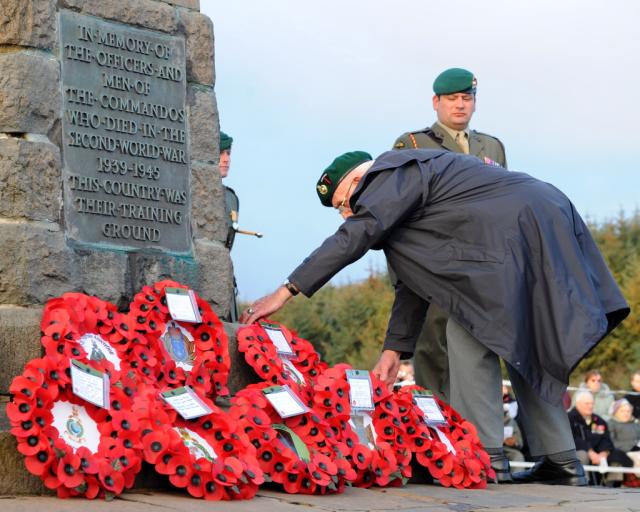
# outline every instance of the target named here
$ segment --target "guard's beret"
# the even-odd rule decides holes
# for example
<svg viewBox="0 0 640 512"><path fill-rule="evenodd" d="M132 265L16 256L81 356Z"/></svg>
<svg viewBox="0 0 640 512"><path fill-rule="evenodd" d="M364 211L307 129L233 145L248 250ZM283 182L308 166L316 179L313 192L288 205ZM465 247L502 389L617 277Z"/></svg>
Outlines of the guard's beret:
<svg viewBox="0 0 640 512"><path fill-rule="evenodd" d="M451 68L444 71L439 75L436 78L433 84L433 88L435 95L442 95L458 93L462 92L467 93L476 93L477 80L470 71L460 68Z"/></svg>
<svg viewBox="0 0 640 512"><path fill-rule="evenodd" d="M233 142L233 138L221 131L220 132L220 151L229 150L231 147Z"/></svg>
<svg viewBox="0 0 640 512"><path fill-rule="evenodd" d="M333 195L338 185L347 174L362 163L369 161L373 159L369 153L362 151L354 151L345 153L334 160L323 172L316 186L316 190L321 202L324 206L331 207L331 203Z"/></svg>

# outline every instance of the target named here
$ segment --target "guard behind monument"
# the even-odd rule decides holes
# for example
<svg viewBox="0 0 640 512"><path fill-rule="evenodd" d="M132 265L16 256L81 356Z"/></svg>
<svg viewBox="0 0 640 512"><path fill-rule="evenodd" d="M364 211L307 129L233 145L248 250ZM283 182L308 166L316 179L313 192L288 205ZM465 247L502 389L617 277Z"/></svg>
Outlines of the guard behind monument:
<svg viewBox="0 0 640 512"><path fill-rule="evenodd" d="M225 197L225 216L227 224L227 235L225 244L229 251L233 248L236 234L243 234L262 238L262 234L258 232L245 230L238 227L239 199L235 191L230 187L223 185ZM231 159L231 150L233 138L221 131L220 134L220 157L219 166L222 179L226 178L229 172ZM230 311L227 320L233 323L237 322L239 316L237 302L237 282L234 274L233 279L233 291L230 303Z"/></svg>
<svg viewBox="0 0 640 512"><path fill-rule="evenodd" d="M223 185L224 189L225 205L225 216L227 224L227 236L225 244L227 248L231 251L235 240L239 208L239 199L234 190L230 187ZM231 158L231 150L233 138L221 131L220 134L220 157L219 166L222 179L225 179L229 173ZM233 280L233 291L231 299L228 320L234 323L238 321L237 290L237 283L234 273Z"/></svg>
<svg viewBox="0 0 640 512"><path fill-rule="evenodd" d="M433 106L438 120L431 126L420 130L407 132L398 137L393 146L396 150L421 148L430 149L446 149L453 152L469 154L479 157L485 164L498 165L507 168L504 146L500 139L468 128L476 107L477 78L471 72L460 68L452 68L444 71L433 82ZM418 384L433 391L446 401L450 401L450 381L446 334L447 316L443 310L433 303L427 313L426 319L415 348L414 361L416 380ZM395 274L390 270L392 282Z"/></svg>

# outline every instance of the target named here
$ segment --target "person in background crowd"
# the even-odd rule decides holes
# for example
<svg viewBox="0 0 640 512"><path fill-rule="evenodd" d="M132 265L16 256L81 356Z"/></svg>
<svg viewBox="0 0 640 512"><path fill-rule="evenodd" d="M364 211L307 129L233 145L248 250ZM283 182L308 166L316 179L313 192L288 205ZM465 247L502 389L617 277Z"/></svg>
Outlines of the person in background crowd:
<svg viewBox="0 0 640 512"><path fill-rule="evenodd" d="M501 141L496 137L468 128L476 108L477 79L472 72L461 68L450 68L439 74L434 81L432 103L437 119L433 125L416 131L406 132L396 139L392 149L399 150L423 148L428 149L442 149L476 156L486 163L507 168L505 150ZM445 401L450 401L450 384L446 334L447 314L437 305L432 303L428 309L425 321L417 340L413 358L416 371L416 383L432 391ZM396 280L395 274L390 267L389 274L394 285Z"/></svg>
<svg viewBox="0 0 640 512"><path fill-rule="evenodd" d="M505 456L511 461L524 461L525 459L522 451L523 447L523 441L520 429L514 417L511 416L511 412L509 408L509 404L505 403L504 418L504 441L503 448Z"/></svg>
<svg viewBox="0 0 640 512"><path fill-rule="evenodd" d="M235 240L239 208L239 199L234 190L230 187L223 185L225 202L225 216L227 224L227 236L225 245L230 252L232 248ZM233 138L220 130L220 138L219 142L220 152L220 157L219 166L221 178L225 179L229 174L231 158L231 150ZM227 320L234 323L238 321L237 286L235 275L233 277L233 287L229 314Z"/></svg>
<svg viewBox="0 0 640 512"><path fill-rule="evenodd" d="M633 416L638 419L640 419L640 370L636 370L632 375L630 383L632 388L632 393L625 395L625 397L633 407Z"/></svg>
<svg viewBox="0 0 640 512"><path fill-rule="evenodd" d="M588 371L585 375L584 382L579 385L579 390L586 390L590 391L594 399L594 406L593 411L607 422L610 419L609 410L615 398L609 387L606 383L603 383L601 374L598 370L594 369ZM575 406L575 394L572 402Z"/></svg>
<svg viewBox="0 0 640 512"><path fill-rule="evenodd" d="M612 405L611 410L611 419L609 422L609 427L612 440L615 447L625 452L634 462L634 466L640 467L640 421L632 415L633 410L631 404L624 398L615 401Z"/></svg>
<svg viewBox="0 0 640 512"><path fill-rule="evenodd" d="M604 419L594 412L594 399L592 393L587 390L581 390L575 393L575 406L568 414L569 419L576 446L577 455L583 464L591 464L596 465L605 464L612 466L633 467L633 462L623 451L615 447L610 435L608 425ZM618 486L622 481L624 476L620 473L607 473L605 478L608 485Z"/></svg>
<svg viewBox="0 0 640 512"><path fill-rule="evenodd" d="M413 365L411 361L407 360L406 361L402 361L399 369L395 386L402 386L413 385L415 384L414 371Z"/></svg>
<svg viewBox="0 0 640 512"><path fill-rule="evenodd" d="M514 420L517 416L518 412L518 404L516 400L513 396L508 385L503 384L502 388L503 402L504 406L504 410L508 412L510 417Z"/></svg>

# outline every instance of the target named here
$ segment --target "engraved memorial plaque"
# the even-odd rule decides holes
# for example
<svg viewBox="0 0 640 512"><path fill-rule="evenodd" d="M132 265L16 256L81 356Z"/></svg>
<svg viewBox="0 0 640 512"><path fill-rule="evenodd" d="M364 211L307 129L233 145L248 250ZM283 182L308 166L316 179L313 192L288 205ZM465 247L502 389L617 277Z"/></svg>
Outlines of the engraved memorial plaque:
<svg viewBox="0 0 640 512"><path fill-rule="evenodd" d="M59 16L63 106L62 114L66 235L73 241L122 250L154 249L179 254L191 253L189 144L186 114L186 72L184 39L61 10Z"/></svg>

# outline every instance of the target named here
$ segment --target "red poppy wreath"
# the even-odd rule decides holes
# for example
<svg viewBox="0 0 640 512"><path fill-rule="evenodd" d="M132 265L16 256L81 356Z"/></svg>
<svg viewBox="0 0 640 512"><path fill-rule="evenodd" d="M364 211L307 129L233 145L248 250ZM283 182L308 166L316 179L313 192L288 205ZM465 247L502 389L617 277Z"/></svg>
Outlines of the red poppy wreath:
<svg viewBox="0 0 640 512"><path fill-rule="evenodd" d="M91 366L108 374L113 383L122 379L133 380L135 390L135 381L145 382L151 384L155 383L156 359L144 356L148 352L147 339L143 334L135 331L128 315L118 313L115 305L97 298L78 293L66 293L61 297L53 299L46 304L41 322L42 335L41 340L46 355L66 369L72 359L86 363L91 360Z"/></svg>
<svg viewBox="0 0 640 512"><path fill-rule="evenodd" d="M207 302L195 294L195 299L203 322L193 323L173 320L168 309L165 294L166 288L176 288L187 289L187 287L176 282L165 280L150 286L146 286L135 296L130 308L129 317L135 330L145 333L149 340L149 350L136 355L140 365L156 358L159 362L157 379L159 387L188 385L207 396L224 396L229 394L227 386L230 364L228 349L228 339L221 322Z"/></svg>
<svg viewBox="0 0 640 512"><path fill-rule="evenodd" d="M136 409L143 409L147 411L142 440L144 460L154 466L157 472L168 476L171 483L178 488L186 488L191 496L211 500L226 500L249 499L255 495L264 477L256 458L256 450L232 416L222 411L208 399L200 397L202 401L213 412L193 420L184 420L176 411L153 396L147 395L136 399Z"/></svg>
<svg viewBox="0 0 640 512"><path fill-rule="evenodd" d="M331 426L339 440L346 444L348 451L347 457L357 474L353 484L360 487L369 487L375 484L381 486L401 486L411 476L409 436L401 419L401 409L395 398L383 383L372 374L369 374L372 388L372 401L375 409L369 413L364 411L354 414L350 402L350 386L345 372L352 367L345 364L341 364L324 371L318 378L313 388L313 399L315 408Z"/></svg>
<svg viewBox="0 0 640 512"><path fill-rule="evenodd" d="M490 457L481 445L474 425L460 416L452 407L434 396L429 398L435 402L444 420L441 425L427 425L424 413L415 399L426 391L422 387L416 386L407 386L401 388L396 395L402 411L401 420L406 426L412 451L415 455L415 461L428 469L429 473L445 487L468 488L481 489L486 487L488 478L494 478L495 474L490 463Z"/></svg>
<svg viewBox="0 0 640 512"><path fill-rule="evenodd" d="M251 384L233 397L230 413L250 439L257 450L258 461L265 474L265 480L280 484L287 493L320 494L342 492L349 481L355 478L355 472L343 455L347 451L345 446L341 446L329 425L312 409L301 414L283 419L262 392L270 387L269 383ZM293 387L294 394L300 391Z"/></svg>
<svg viewBox="0 0 640 512"><path fill-rule="evenodd" d="M132 408L132 400L123 390L112 384L110 388L109 411L97 407L79 398L72 393L69 368L64 359L53 360L50 356L30 361L22 374L14 379L10 388L12 400L7 407L7 414L10 420L11 432L17 439L18 451L24 455L27 470L42 479L47 488L56 490L58 497L84 496L88 498L104 497L110 499L132 486L141 466L140 431L141 417L130 412Z"/></svg>
<svg viewBox="0 0 640 512"><path fill-rule="evenodd" d="M237 331L238 350L243 353L246 361L254 370L260 378L269 383L282 385L287 384L304 386L312 383L326 366L320 359L319 355L315 350L310 342L296 336L295 333L280 323L268 320L264 320L242 328Z"/></svg>

